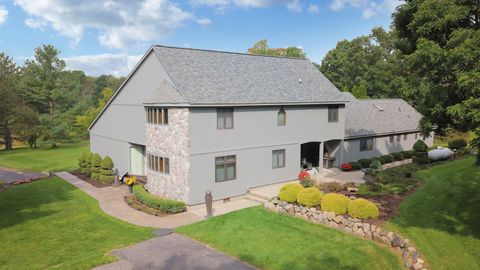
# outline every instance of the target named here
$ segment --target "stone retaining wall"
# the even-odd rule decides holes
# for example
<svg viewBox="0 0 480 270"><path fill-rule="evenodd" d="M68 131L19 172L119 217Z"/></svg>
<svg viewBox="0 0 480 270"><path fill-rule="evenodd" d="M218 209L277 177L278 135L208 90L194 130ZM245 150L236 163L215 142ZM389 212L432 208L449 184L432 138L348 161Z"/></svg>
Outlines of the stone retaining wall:
<svg viewBox="0 0 480 270"><path fill-rule="evenodd" d="M395 249L401 253L402 260L405 268L415 270L426 270L424 261L419 256L419 254L409 241L409 240L397 234L383 230L377 226L363 221L359 219L337 215L333 212L328 212L322 211L317 208L308 208L294 204L287 203L276 198L271 201L264 204L266 208L279 213L283 213L295 216L300 217L311 222L323 225L350 233L366 239L371 240L386 245Z"/></svg>

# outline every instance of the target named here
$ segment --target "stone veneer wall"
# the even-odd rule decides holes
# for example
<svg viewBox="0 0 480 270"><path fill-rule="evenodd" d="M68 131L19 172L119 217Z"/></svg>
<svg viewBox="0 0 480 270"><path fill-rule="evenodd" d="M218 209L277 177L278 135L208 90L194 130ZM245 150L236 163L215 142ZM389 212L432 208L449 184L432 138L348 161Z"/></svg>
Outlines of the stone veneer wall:
<svg viewBox="0 0 480 270"><path fill-rule="evenodd" d="M159 125L146 123L146 152L157 156L169 158L169 164L170 174L164 174L149 170L147 165L147 181L146 188L150 193L167 198L188 202L189 186L189 172L190 168L189 155L189 110L186 108L168 108L168 125Z"/></svg>
<svg viewBox="0 0 480 270"><path fill-rule="evenodd" d="M401 253L403 263L405 268L411 270L426 270L424 260L421 259L417 251L412 245L409 240L391 232L384 231L379 227L355 218L345 217L341 215L337 215L333 212L328 212L322 211L316 208L308 208L298 205L285 202L275 198L270 202L266 202L264 205L266 208L279 213L284 213L302 218L306 220L350 233L366 239L372 240L379 243L384 244L395 249Z"/></svg>

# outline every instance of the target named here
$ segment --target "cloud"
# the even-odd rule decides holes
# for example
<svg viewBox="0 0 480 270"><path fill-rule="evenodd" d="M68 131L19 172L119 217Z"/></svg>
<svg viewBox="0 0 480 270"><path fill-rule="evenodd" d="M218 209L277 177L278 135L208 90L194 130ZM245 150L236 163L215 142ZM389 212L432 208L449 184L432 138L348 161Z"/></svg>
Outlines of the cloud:
<svg viewBox="0 0 480 270"><path fill-rule="evenodd" d="M206 24L206 19L197 20L194 15L168 0L143 0L139 1L123 0L98 1L90 0L44 0L40 1L22 0L15 0L15 4L24 10L29 16L25 22L28 27L39 28L49 25L60 34L72 40L75 45L82 39L86 29L96 29L99 33L99 43L104 47L123 49L130 45L149 43L151 40L165 38L175 29L190 21Z"/></svg>
<svg viewBox="0 0 480 270"><path fill-rule="evenodd" d="M66 63L66 68L70 70L82 70L88 75L94 76L107 75L122 76L126 76L133 69L137 62L141 59L142 55L114 54L105 53L107 54L91 55L87 55L68 57L63 58Z"/></svg>
<svg viewBox="0 0 480 270"><path fill-rule="evenodd" d="M196 22L201 25L207 25L211 24L211 20L207 18L203 18L201 19L197 19L197 21Z"/></svg>
<svg viewBox="0 0 480 270"><path fill-rule="evenodd" d="M310 13L317 13L321 10L319 10L319 6L315 4L312 4L310 3L307 10Z"/></svg>
<svg viewBox="0 0 480 270"><path fill-rule="evenodd" d="M8 11L5 6L0 6L0 25L4 24L6 21L8 17L9 12Z"/></svg>
<svg viewBox="0 0 480 270"><path fill-rule="evenodd" d="M338 11L347 8L356 8L362 10L362 16L367 19L375 16L381 13L392 13L397 6L401 4L401 0L333 0L330 5L330 9L334 11Z"/></svg>
<svg viewBox="0 0 480 270"><path fill-rule="evenodd" d="M215 7L218 11L222 11L228 8L236 7L247 8L265 8L270 7L276 5L283 5L289 10L294 12L298 12L302 11L302 5L300 0L192 0L190 1L193 5L208 6Z"/></svg>

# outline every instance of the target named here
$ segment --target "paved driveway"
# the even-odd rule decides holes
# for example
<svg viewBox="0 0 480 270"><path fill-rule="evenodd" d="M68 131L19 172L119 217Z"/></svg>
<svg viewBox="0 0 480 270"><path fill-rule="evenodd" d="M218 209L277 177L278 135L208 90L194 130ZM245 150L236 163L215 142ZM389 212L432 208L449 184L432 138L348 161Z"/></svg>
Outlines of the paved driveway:
<svg viewBox="0 0 480 270"><path fill-rule="evenodd" d="M231 270L253 270L256 269L229 256L219 252L200 243L192 240L182 235L174 233L166 233L166 235L156 237L133 246L115 251L114 254L120 257L120 260L114 263L95 268L95 270L131 270L164 269L173 270L177 269L182 270L222 270L226 269Z"/></svg>
<svg viewBox="0 0 480 270"><path fill-rule="evenodd" d="M0 168L0 179L4 181L6 182L4 183L9 183L22 180L29 180L42 178L48 176L46 173L34 172L22 171L18 171L10 169L4 168Z"/></svg>

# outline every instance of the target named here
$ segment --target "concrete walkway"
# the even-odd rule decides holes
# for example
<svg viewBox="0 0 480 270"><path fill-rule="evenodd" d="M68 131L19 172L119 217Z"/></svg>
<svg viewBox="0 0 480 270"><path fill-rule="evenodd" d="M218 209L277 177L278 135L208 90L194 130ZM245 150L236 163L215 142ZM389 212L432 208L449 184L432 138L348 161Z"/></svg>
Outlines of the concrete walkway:
<svg viewBox="0 0 480 270"><path fill-rule="evenodd" d="M203 220L204 218L189 212L187 212L161 217L150 215L134 209L129 206L125 203L124 198L128 191L126 186L116 187L108 187L98 188L86 182L67 172L60 172L55 174L96 199L99 203L101 209L106 213L112 216L130 223L141 226L157 228L172 228L197 222Z"/></svg>
<svg viewBox="0 0 480 270"><path fill-rule="evenodd" d="M234 270L253 270L254 268L229 256L184 236L174 233L168 233L165 235L156 237L133 246L118 250L112 253L121 259L116 262L94 268L94 270L145 270L149 269L190 270L198 269L207 270L221 270L225 269Z"/></svg>
<svg viewBox="0 0 480 270"><path fill-rule="evenodd" d="M5 168L0 168L0 179L4 181L6 183L12 183L17 181L34 180L42 178L49 176L49 174L48 173L38 172L33 172L17 170Z"/></svg>

